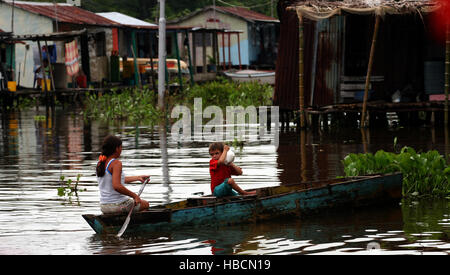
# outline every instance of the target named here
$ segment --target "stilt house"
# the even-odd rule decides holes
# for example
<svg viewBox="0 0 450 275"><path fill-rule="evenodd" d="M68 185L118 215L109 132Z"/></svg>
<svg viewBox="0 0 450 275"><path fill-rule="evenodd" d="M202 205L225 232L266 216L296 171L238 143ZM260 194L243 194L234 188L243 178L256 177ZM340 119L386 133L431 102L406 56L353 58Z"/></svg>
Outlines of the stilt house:
<svg viewBox="0 0 450 275"><path fill-rule="evenodd" d="M304 109L343 103L370 101L390 102L407 102L428 101L435 94L444 94L445 44L434 37L435 33L445 34L445 28L435 29L432 23L433 15L441 8L438 2L421 0L409 1L371 0L317 1L281 0L277 4L280 21L280 36L277 62L274 104L279 106L282 111L300 111L300 116L304 115Z"/></svg>

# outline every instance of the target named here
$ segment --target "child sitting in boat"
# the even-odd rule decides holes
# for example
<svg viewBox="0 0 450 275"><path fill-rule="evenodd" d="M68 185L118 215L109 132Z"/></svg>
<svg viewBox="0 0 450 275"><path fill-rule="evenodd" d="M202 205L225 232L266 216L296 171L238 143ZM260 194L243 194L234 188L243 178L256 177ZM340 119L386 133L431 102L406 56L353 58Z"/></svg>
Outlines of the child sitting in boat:
<svg viewBox="0 0 450 275"><path fill-rule="evenodd" d="M210 145L209 149L209 153L212 158L210 161L210 165L209 167L211 179L211 191L214 196L217 197L233 196L238 194L243 195L255 195L257 191L248 192L242 189L238 186L233 178L231 178L231 175L242 175L242 169L233 163L234 162L226 163L226 159L227 153L230 149L230 147L221 142L215 142Z"/></svg>
<svg viewBox="0 0 450 275"><path fill-rule="evenodd" d="M122 170L122 162L118 158L120 157L122 150L122 140L118 137L109 135L104 140L102 146L102 151L97 164L96 171L100 194L100 206L103 214L118 213L128 213L134 204L136 205L133 211L142 211L149 208L149 203L141 198L136 194L125 187L124 184L136 181L144 182L149 176L145 175L135 176L125 176Z"/></svg>

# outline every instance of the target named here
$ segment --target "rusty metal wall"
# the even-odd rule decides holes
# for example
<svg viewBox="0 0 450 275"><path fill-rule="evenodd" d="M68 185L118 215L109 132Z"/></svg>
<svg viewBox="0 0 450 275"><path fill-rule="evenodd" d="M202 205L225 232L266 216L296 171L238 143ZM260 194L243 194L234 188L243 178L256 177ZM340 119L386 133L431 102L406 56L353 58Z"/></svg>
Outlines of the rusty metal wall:
<svg viewBox="0 0 450 275"><path fill-rule="evenodd" d="M279 106L281 110L297 110L299 106L298 87L298 36L299 30L298 19L296 13L292 11L286 11L285 6L285 2L281 1L278 4L278 13L280 20L280 33L277 56L275 82L274 105Z"/></svg>
<svg viewBox="0 0 450 275"><path fill-rule="evenodd" d="M338 101L339 83L343 59L343 53L345 22L344 16L336 16L329 19L316 22L304 19L304 34L305 40L304 51L305 81L304 86L305 90L305 105L308 106L311 104L320 106L332 104ZM288 11L281 5L279 6L280 28L280 35L278 49L275 84L274 104L279 106L283 110L299 110L298 61L298 45L299 27L297 14L293 11ZM314 42L317 37L317 43L315 48ZM316 67L312 66L315 60ZM313 101L310 100L313 93Z"/></svg>
<svg viewBox="0 0 450 275"><path fill-rule="evenodd" d="M333 104L338 102L339 88L343 59L344 31L345 20L344 16L335 16L329 19L319 21L317 22L318 34L318 39L316 71L314 95L312 106L316 105L320 106Z"/></svg>

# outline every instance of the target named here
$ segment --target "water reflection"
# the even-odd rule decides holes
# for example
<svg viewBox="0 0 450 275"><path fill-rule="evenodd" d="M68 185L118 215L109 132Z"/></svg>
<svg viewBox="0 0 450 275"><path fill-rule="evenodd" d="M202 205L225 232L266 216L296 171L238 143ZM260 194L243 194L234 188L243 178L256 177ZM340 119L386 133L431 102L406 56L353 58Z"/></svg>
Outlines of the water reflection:
<svg viewBox="0 0 450 275"><path fill-rule="evenodd" d="M161 153L162 165L163 185L167 190L164 197L164 203L168 203L171 202L170 195L173 191L170 184L170 173L169 169L168 152L167 148L168 144L167 139L167 131L168 123L166 119L164 119L160 122L158 130L159 132L160 145Z"/></svg>
<svg viewBox="0 0 450 275"><path fill-rule="evenodd" d="M397 206L372 209L366 209L355 211L351 213L339 211L331 213L322 213L321 217L311 217L300 220L272 220L266 222L224 227L209 227L193 229L188 228L169 232L156 232L149 234L141 234L129 237L125 240L96 236L90 241L100 250L94 253L105 254L129 254L206 255L228 255L232 254L249 255L334 254L359 254L366 255L379 254L383 255L398 254L416 255L447 254L449 249L448 241L444 232L440 231L432 231L415 234L410 234L397 228L402 228L402 211Z"/></svg>
<svg viewBox="0 0 450 275"><path fill-rule="evenodd" d="M416 254L449 253L450 212L448 200L418 201L405 201L400 205L380 209L352 210L336 213L322 213L316 217L286 219L222 228L209 227L128 236L122 240L96 235L80 216L84 214L99 213L98 194L94 168L103 137L110 133L119 135L123 141L124 149L122 157L124 168L129 175L148 174L152 176L151 184L144 190L143 197L153 205L185 199L199 192L210 194L208 142L196 142L181 144L171 141L168 122L154 126L116 125L108 126L95 121L85 121L79 109L41 109L22 112L1 112L0 166L0 254L251 254L367 254L371 253L394 254ZM449 151L448 129L422 127L414 129L320 129L304 131L283 130L280 134L278 148L267 142L253 142L245 145L236 157L236 163L244 170L244 175L236 178L244 188L250 188L328 179L343 175L343 168L340 162L348 153L374 152L380 149L392 151L396 137L399 147L407 145L423 151L437 150L443 154ZM71 198L57 196L57 189L61 185L60 176L73 179L81 173L80 187L87 190ZM129 188L136 192L140 185L132 184Z"/></svg>

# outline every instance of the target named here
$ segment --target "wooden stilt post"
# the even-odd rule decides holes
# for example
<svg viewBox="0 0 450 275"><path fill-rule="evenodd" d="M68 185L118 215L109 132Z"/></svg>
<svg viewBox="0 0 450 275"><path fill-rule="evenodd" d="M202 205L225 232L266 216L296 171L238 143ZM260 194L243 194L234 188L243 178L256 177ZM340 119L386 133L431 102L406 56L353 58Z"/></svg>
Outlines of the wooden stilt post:
<svg viewBox="0 0 450 275"><path fill-rule="evenodd" d="M299 100L300 122L300 127L303 128L305 127L305 123L304 102L304 38L303 29L304 31L303 22L303 18L300 14L299 17Z"/></svg>
<svg viewBox="0 0 450 275"><path fill-rule="evenodd" d="M223 69L225 72L226 68L225 49L225 34L226 33L222 32L222 44L223 60Z"/></svg>
<svg viewBox="0 0 450 275"><path fill-rule="evenodd" d="M228 57L229 55L228 62L228 69L230 70L232 65L231 56L231 33L228 33Z"/></svg>
<svg viewBox="0 0 450 275"><path fill-rule="evenodd" d="M318 44L319 23L319 21L316 21L315 25L314 34L313 51L313 55L311 79L310 102L310 106L312 106L314 102L314 95L315 83L315 79L317 64Z"/></svg>
<svg viewBox="0 0 450 275"><path fill-rule="evenodd" d="M372 69L373 62L375 49L378 30L379 29L380 17L379 15L376 15L376 18L371 47L369 59L368 67L365 84L364 98L363 103L363 107L361 121L361 127L367 127L367 123L366 119L367 109L368 91L370 82L370 78Z"/></svg>
<svg viewBox="0 0 450 275"><path fill-rule="evenodd" d="M445 81L445 119L445 125L447 128L448 124L448 97L450 82L449 84L450 78L449 80L450 72L450 25L446 23L446 40L445 69L445 73L444 77Z"/></svg>
<svg viewBox="0 0 450 275"><path fill-rule="evenodd" d="M206 43L206 31L204 30L202 30L202 65L203 63L202 73L207 73L207 60Z"/></svg>
<svg viewBox="0 0 450 275"><path fill-rule="evenodd" d="M301 159L301 182L306 182L307 180L307 164L308 162L306 150L306 146L307 142L306 137L306 131L305 129L301 129L300 132L300 147L301 153L300 151Z"/></svg>
<svg viewBox="0 0 450 275"><path fill-rule="evenodd" d="M132 32L132 41L131 50L133 57L134 70L134 74L135 86L142 88L141 75L140 77L139 65L137 61L138 54L137 49L137 41L136 32L134 29Z"/></svg>
<svg viewBox="0 0 450 275"><path fill-rule="evenodd" d="M362 137L362 141L364 153L368 153L368 148L367 143L368 145L366 131L368 129L365 129L361 128L360 130Z"/></svg>
<svg viewBox="0 0 450 275"><path fill-rule="evenodd" d="M180 52L178 42L178 30L175 30L174 34L173 35L174 44L177 61L178 75L180 90L183 90L183 83L181 71L181 67Z"/></svg>
<svg viewBox="0 0 450 275"><path fill-rule="evenodd" d="M220 68L220 61L219 46L218 31L216 30L213 31L214 50L214 58L216 62L216 72L219 72Z"/></svg>
<svg viewBox="0 0 450 275"><path fill-rule="evenodd" d="M216 55L216 49L217 45L216 42L217 42L215 38L215 31L213 30L209 33L211 40L212 46L211 51L212 49L212 57L214 61L213 63L216 67L215 71L213 70L211 71L216 72L217 72L217 61L218 59Z"/></svg>
<svg viewBox="0 0 450 275"><path fill-rule="evenodd" d="M190 47L189 34L188 30L185 30L185 33L187 41L187 47L188 57L189 65L190 79L191 85L194 85L194 78L193 73L194 75L192 64L191 51ZM194 44L194 48L195 50L195 46ZM194 36L194 33L193 34Z"/></svg>
<svg viewBox="0 0 450 275"><path fill-rule="evenodd" d="M40 71L42 73L43 77L45 93L46 102L47 104L48 94L47 92L49 91L49 90L47 86L47 83L45 69L43 66L44 66L43 61L42 51L41 44L39 40L37 40L39 53L40 61L41 64ZM48 59L48 55L47 53L47 57ZM41 84L42 86L42 83Z"/></svg>
<svg viewBox="0 0 450 275"><path fill-rule="evenodd" d="M239 70L242 70L241 58L240 43L240 34L241 33L237 32L237 41L238 45L237 46L238 50L239 66Z"/></svg>
<svg viewBox="0 0 450 275"><path fill-rule="evenodd" d="M52 67L51 62L50 54L47 41L45 40L44 42L45 44L47 55L49 69L51 81L52 89L54 93L55 91L55 85L53 71Z"/></svg>
<svg viewBox="0 0 450 275"><path fill-rule="evenodd" d="M218 31L214 31L214 37L213 35L215 42L215 56L217 72L219 71L220 67L220 61L219 44L219 40Z"/></svg>
<svg viewBox="0 0 450 275"><path fill-rule="evenodd" d="M193 64L193 74L197 74L197 54L196 49L197 51L196 42L196 32L192 32L192 46Z"/></svg>
<svg viewBox="0 0 450 275"><path fill-rule="evenodd" d="M150 56L151 70L151 74L152 86L154 91L157 91L155 76L155 73L153 61L153 37L156 38L156 36L155 34L152 38L152 32L150 35Z"/></svg>

